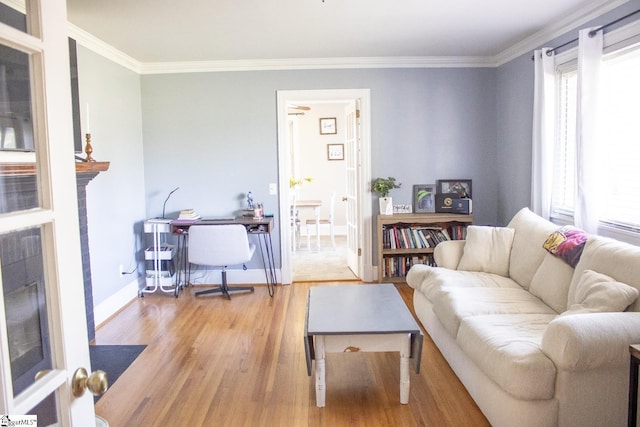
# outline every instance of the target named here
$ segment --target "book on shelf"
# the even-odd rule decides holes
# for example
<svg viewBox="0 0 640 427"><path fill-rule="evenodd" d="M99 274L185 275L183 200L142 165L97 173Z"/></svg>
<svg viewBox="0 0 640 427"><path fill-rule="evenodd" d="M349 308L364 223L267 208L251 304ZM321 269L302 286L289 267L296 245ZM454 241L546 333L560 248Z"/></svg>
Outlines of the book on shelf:
<svg viewBox="0 0 640 427"><path fill-rule="evenodd" d="M382 272L383 277L404 277L412 266L418 264L423 264L435 266L435 262L432 254L420 254L422 255L398 256L394 256L384 257L383 261Z"/></svg>

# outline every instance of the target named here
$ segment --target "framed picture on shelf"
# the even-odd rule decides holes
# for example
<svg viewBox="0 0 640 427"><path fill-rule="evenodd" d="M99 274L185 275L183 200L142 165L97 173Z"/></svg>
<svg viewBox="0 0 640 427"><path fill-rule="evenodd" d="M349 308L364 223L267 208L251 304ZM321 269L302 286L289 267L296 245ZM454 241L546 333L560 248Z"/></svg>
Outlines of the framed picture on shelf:
<svg viewBox="0 0 640 427"><path fill-rule="evenodd" d="M336 119L337 118L320 118L319 120L319 124L320 134L323 135L333 134L337 134Z"/></svg>
<svg viewBox="0 0 640 427"><path fill-rule="evenodd" d="M330 160L344 160L344 144L327 144L327 159Z"/></svg>
<svg viewBox="0 0 640 427"><path fill-rule="evenodd" d="M413 205L414 213L426 213L435 212L435 184L419 184L417 185L413 185Z"/></svg>
<svg viewBox="0 0 640 427"><path fill-rule="evenodd" d="M437 194L456 194L458 198L472 198L472 180L451 179L453 180L437 180L436 184L437 186Z"/></svg>

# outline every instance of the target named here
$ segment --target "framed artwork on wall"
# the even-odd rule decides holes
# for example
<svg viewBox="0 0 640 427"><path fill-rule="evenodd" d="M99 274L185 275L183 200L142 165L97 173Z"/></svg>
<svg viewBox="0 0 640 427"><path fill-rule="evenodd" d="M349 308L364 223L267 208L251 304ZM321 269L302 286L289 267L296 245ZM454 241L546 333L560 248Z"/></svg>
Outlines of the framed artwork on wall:
<svg viewBox="0 0 640 427"><path fill-rule="evenodd" d="M435 212L435 184L418 184L413 186L413 205L414 213L426 213Z"/></svg>
<svg viewBox="0 0 640 427"><path fill-rule="evenodd" d="M320 118L319 120L319 124L320 134L323 135L333 134L337 134L336 119L337 118Z"/></svg>
<svg viewBox="0 0 640 427"><path fill-rule="evenodd" d="M327 159L330 160L344 160L344 144L327 144Z"/></svg>

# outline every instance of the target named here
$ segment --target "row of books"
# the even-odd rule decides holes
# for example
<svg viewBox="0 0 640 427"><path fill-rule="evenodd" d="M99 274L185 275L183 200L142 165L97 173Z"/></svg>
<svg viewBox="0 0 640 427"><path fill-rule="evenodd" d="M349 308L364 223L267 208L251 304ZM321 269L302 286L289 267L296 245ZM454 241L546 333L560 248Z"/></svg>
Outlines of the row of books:
<svg viewBox="0 0 640 427"><path fill-rule="evenodd" d="M383 260L382 273L383 277L404 277L412 266L416 264L425 264L435 266L435 262L432 254L421 254L423 255L407 256L396 256L384 257Z"/></svg>
<svg viewBox="0 0 640 427"><path fill-rule="evenodd" d="M382 231L383 235L383 249L413 249L430 248L434 247L439 243L446 240L452 240L446 229L430 227L406 226L395 226L385 226Z"/></svg>
<svg viewBox="0 0 640 427"><path fill-rule="evenodd" d="M467 231L467 227L463 225L456 225L458 226L453 226L449 228L449 233L452 239L455 240L465 240L466 238Z"/></svg>

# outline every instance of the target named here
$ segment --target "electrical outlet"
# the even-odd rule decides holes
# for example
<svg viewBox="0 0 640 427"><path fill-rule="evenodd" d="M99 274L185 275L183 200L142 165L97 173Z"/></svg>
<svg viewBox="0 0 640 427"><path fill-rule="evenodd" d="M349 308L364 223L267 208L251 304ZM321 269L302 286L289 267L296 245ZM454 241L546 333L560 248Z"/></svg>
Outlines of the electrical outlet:
<svg viewBox="0 0 640 427"><path fill-rule="evenodd" d="M124 271L123 265L121 263L119 266L119 275L121 276L125 274Z"/></svg>
<svg viewBox="0 0 640 427"><path fill-rule="evenodd" d="M270 183L269 186L269 195L277 195L277 184L275 183Z"/></svg>

